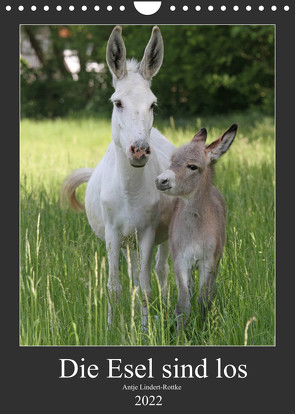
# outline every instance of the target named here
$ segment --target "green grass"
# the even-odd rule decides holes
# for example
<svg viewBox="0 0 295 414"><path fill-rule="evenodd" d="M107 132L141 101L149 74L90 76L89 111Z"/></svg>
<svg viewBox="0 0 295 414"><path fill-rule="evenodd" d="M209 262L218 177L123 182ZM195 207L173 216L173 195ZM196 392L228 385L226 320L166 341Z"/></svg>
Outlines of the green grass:
<svg viewBox="0 0 295 414"><path fill-rule="evenodd" d="M216 165L215 184L223 193L228 205L227 228L227 242L217 281L217 293L210 311L204 323L199 316L194 297L191 315L182 335L177 336L174 313L177 297L177 293L171 260L170 265L168 299L162 302L152 263L152 280L153 300L149 306L149 321L147 334L141 331L140 316L140 293L135 292L128 279L128 269L124 259L120 258L120 279L123 288L113 325L107 330L107 263L104 243L97 239L90 228L84 213L77 214L60 206L60 185L70 171L80 167L94 167L103 155L111 139L110 121L95 119L72 119L44 121L21 120L21 258L20 283L20 345L244 345L246 332L247 345L274 345L275 334L274 212L274 119L255 112L228 116L191 119L190 122L171 119L166 121L156 120L155 124L174 144L179 145L189 140L202 125L208 129L209 141L214 140L234 122L240 124L237 137L229 152ZM82 201L85 186L78 190ZM252 321L246 330L247 321Z"/></svg>

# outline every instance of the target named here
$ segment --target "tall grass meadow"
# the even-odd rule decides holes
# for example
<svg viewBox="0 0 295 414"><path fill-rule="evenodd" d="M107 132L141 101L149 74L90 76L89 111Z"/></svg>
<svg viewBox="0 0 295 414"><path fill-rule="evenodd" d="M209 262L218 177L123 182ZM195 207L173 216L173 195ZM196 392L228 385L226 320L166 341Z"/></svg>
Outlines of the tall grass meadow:
<svg viewBox="0 0 295 414"><path fill-rule="evenodd" d="M256 112L247 112L228 115L177 120L173 118L163 121L156 119L155 125L172 142L178 146L190 140L202 126L208 129L208 141L216 140L234 121L239 124L237 136L230 151L216 164L214 182L224 195L227 203L227 241L217 280L217 293L209 313L203 323L198 313L196 302L197 288L192 300L192 311L186 326L181 335L177 335L174 311L178 299L171 258L167 300L162 300L160 287L155 274L153 260L151 277L153 298L148 307L148 325L146 333L142 331L140 319L141 292L135 289L129 277L130 269L124 258L120 257L120 281L122 285L122 294L111 326L107 328L107 308L108 304L107 279L108 267L105 245L93 233L87 221L85 213L75 213L60 204L60 187L67 174L79 167L95 167L104 154L111 139L110 120L85 117L37 121L22 119L21 125L20 218L21 257L20 276L20 345L99 345L103 346L118 345L163 345L167 346L180 345L229 345L250 346L275 344L275 282L274 229L275 207L274 203L275 177L274 164L275 158L274 119ZM84 184L78 191L78 198L83 202L85 188ZM194 277L198 287L198 272Z"/></svg>

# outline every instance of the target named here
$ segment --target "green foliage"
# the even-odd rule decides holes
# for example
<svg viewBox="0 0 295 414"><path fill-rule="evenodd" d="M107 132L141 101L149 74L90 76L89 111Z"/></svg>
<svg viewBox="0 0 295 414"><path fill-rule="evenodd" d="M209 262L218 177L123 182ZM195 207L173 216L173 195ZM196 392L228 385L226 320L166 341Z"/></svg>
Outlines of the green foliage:
<svg viewBox="0 0 295 414"><path fill-rule="evenodd" d="M153 81L152 88L159 101L158 115L162 117L222 113L259 107L262 111L272 114L274 98L274 26L268 25L225 26L221 25L205 26L169 26L160 26L164 42L165 49L163 66ZM89 114L109 114L111 110L109 99L112 92L111 77L106 67L102 73L86 72L86 62L105 63L105 54L106 46L112 27L108 26L78 26L49 26L50 47L43 54L44 61L39 69L30 69L25 61L21 58L21 108L23 117L55 117L84 111ZM123 36L127 51L127 57L134 57L141 60L151 32L151 26L131 26L123 26ZM78 80L74 81L64 67L62 53L64 49L76 50L80 61L81 69ZM43 30L43 26L26 26L26 31L31 31L31 38L35 38ZM68 35L62 38L61 29L68 30ZM29 36L22 28L22 36Z"/></svg>

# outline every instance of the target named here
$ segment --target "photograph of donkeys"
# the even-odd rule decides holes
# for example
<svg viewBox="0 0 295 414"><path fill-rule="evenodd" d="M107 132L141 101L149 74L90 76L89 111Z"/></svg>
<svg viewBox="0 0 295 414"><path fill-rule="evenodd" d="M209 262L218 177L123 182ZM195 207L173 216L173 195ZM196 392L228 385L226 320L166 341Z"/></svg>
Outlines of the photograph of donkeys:
<svg viewBox="0 0 295 414"><path fill-rule="evenodd" d="M188 346L275 346L275 214L274 47L275 29L273 25L117 26L84 25L62 26L23 25L20 29L20 84L21 88L20 185L21 246L20 289L20 345L25 346L59 345Z"/></svg>

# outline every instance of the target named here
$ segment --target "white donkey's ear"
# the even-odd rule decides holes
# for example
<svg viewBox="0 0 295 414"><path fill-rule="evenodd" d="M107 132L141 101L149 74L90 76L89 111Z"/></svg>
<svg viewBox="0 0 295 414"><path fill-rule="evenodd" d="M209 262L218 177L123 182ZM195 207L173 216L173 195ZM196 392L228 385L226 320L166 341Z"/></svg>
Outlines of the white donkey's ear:
<svg viewBox="0 0 295 414"><path fill-rule="evenodd" d="M237 124L233 124L220 138L213 142L205 148L205 151L212 162L218 159L228 150L232 143L236 135L237 130L238 126Z"/></svg>
<svg viewBox="0 0 295 414"><path fill-rule="evenodd" d="M112 74L114 78L118 79L122 79L126 75L127 71L126 66L126 49L121 34L123 29L119 26L116 26L113 30L110 36L107 44L106 57L107 63Z"/></svg>
<svg viewBox="0 0 295 414"><path fill-rule="evenodd" d="M162 36L159 27L154 26L152 32L151 37L146 47L140 66L139 71L143 77L147 80L151 80L153 76L155 76L159 70L162 64L163 60L164 48Z"/></svg>

